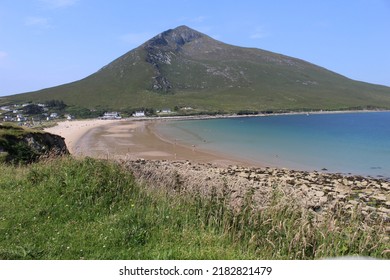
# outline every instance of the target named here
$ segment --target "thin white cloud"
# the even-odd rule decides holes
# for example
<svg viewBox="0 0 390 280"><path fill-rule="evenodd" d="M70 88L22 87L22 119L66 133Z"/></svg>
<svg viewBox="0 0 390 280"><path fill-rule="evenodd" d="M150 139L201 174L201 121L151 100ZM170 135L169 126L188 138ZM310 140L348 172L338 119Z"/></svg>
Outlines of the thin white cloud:
<svg viewBox="0 0 390 280"><path fill-rule="evenodd" d="M27 26L43 28L50 28L51 26L48 18L40 17L27 17L25 20L25 25Z"/></svg>
<svg viewBox="0 0 390 280"><path fill-rule="evenodd" d="M39 0L40 3L46 8L53 9L64 8L72 6L76 4L80 0Z"/></svg>
<svg viewBox="0 0 390 280"><path fill-rule="evenodd" d="M260 27L256 27L255 30L250 36L251 39L261 39L269 36L268 32L265 31L264 27L258 26Z"/></svg>
<svg viewBox="0 0 390 280"><path fill-rule="evenodd" d="M155 35L146 32L142 32L140 33L129 33L125 34L120 37L120 40L130 45L139 45L143 43L153 37Z"/></svg>

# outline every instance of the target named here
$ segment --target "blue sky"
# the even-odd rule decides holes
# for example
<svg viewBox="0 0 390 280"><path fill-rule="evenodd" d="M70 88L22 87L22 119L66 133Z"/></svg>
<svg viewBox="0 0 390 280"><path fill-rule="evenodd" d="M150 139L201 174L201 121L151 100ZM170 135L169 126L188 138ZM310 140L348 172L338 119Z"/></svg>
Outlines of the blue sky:
<svg viewBox="0 0 390 280"><path fill-rule="evenodd" d="M0 5L0 96L36 90L78 80L95 72L113 60L161 32L184 24L223 42L239 46L259 48L303 59L353 79L390 86L390 0L273 0L209 1L171 0L162 1L152 0L110 0L1 0Z"/></svg>

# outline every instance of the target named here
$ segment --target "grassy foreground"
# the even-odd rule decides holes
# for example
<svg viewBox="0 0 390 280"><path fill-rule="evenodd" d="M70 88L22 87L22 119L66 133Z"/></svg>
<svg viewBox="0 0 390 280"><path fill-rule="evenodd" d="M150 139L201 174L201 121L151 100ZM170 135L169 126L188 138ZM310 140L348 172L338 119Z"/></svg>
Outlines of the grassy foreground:
<svg viewBox="0 0 390 280"><path fill-rule="evenodd" d="M86 158L79 160L69 157L20 167L0 165L0 259L312 259L355 254L380 258L388 258L389 240L385 238L384 225L366 226L359 217L334 216L320 225L315 225L312 218L304 213L276 190L273 203L267 210L255 211L251 208L251 195L247 194L247 201L238 212L233 212L227 204L229 193L221 196L216 194L206 198L199 195L177 195L170 188L157 190L152 187L136 183L131 173L115 163Z"/></svg>

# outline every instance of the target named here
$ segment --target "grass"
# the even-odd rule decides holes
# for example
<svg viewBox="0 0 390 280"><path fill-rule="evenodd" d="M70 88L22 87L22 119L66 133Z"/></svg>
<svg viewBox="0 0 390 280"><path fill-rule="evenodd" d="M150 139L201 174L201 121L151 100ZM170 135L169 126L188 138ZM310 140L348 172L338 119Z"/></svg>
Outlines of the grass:
<svg viewBox="0 0 390 280"><path fill-rule="evenodd" d="M0 123L0 137L10 136L19 137L31 132L37 132L36 130L32 130L25 127L18 126L12 123Z"/></svg>
<svg viewBox="0 0 390 280"><path fill-rule="evenodd" d="M66 157L59 159L23 166L0 165L0 259L313 259L354 254L382 258L390 258L384 252L390 248L389 240L385 238L384 224L366 226L358 215L348 216L338 212L321 224L316 224L313 219L275 189L273 203L269 208L261 211L252 209L251 194L246 195L245 202L237 212L228 206L229 193L218 194L213 190L208 198L198 194L179 194L170 187L158 189L137 183L131 173L116 163L92 159L76 159Z"/></svg>
<svg viewBox="0 0 390 280"><path fill-rule="evenodd" d="M18 126L14 124L10 123L4 123L0 125L0 163L3 162L23 163L30 162L37 160L43 154L35 150L22 139L29 134L43 134L44 132L39 130Z"/></svg>

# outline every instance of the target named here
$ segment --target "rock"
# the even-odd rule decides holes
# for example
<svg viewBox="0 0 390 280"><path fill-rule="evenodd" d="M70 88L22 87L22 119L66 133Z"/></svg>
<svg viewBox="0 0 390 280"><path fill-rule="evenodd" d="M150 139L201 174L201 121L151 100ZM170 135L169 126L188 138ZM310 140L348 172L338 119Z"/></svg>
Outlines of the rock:
<svg viewBox="0 0 390 280"><path fill-rule="evenodd" d="M326 193L333 192L334 190L334 188L329 186L327 186L323 188L323 191Z"/></svg>
<svg viewBox="0 0 390 280"><path fill-rule="evenodd" d="M324 196L326 194L322 191L316 191L315 194L315 196L320 197Z"/></svg>
<svg viewBox="0 0 390 280"><path fill-rule="evenodd" d="M370 212L376 211L376 208L374 207L368 206L364 206L362 209L363 211Z"/></svg>
<svg viewBox="0 0 390 280"><path fill-rule="evenodd" d="M46 157L58 157L69 153L63 137L45 132L29 132L20 127L17 127L0 125L0 129L4 129L5 131L2 136L3 141L0 144L0 150L7 153L6 161L9 162L26 163L30 163ZM17 131L17 133L11 133L12 130Z"/></svg>
<svg viewBox="0 0 390 280"><path fill-rule="evenodd" d="M349 200L348 203L354 206L360 205L358 204L360 203L354 200Z"/></svg>
<svg viewBox="0 0 390 280"><path fill-rule="evenodd" d="M306 184L302 184L300 187L300 188L305 195L307 195L309 192L309 188Z"/></svg>
<svg viewBox="0 0 390 280"><path fill-rule="evenodd" d="M390 191L390 187L388 183L382 182L380 187L381 189L386 191Z"/></svg>
<svg viewBox="0 0 390 280"><path fill-rule="evenodd" d="M320 204L322 204L322 205L328 202L328 198L325 196L320 197L320 201L319 199Z"/></svg>
<svg viewBox="0 0 390 280"><path fill-rule="evenodd" d="M336 198L339 200L344 201L346 199L347 195L343 194L338 194L340 195L336 195Z"/></svg>
<svg viewBox="0 0 390 280"><path fill-rule="evenodd" d="M388 194L382 187L388 187L388 182L366 178L347 177L336 174L320 174L270 168L251 168L232 166L221 168L193 162L190 167L185 161L165 162L139 160L136 165L136 176L150 180L153 185L164 187L172 184L172 176L176 171L180 176L180 181L187 191L195 191L207 195L214 188L219 192L229 193L233 207L238 207L249 190L253 195L255 208L264 209L269 207L273 192L276 188L287 197L291 198L306 210L317 212L314 215L317 222L336 211L340 211L341 215L346 212L353 212L356 208L368 218L362 223L369 223L390 219L390 202L387 198ZM155 169L154 176L150 176L151 169ZM362 186L361 181L365 183L366 187ZM362 187L357 188L358 184Z"/></svg>
<svg viewBox="0 0 390 280"><path fill-rule="evenodd" d="M383 212L387 214L390 214L390 209L384 208L385 207L380 207L379 206L378 211Z"/></svg>
<svg viewBox="0 0 390 280"><path fill-rule="evenodd" d="M373 196L372 198L378 201L386 202L387 200L386 196L382 195L375 195L377 196Z"/></svg>

